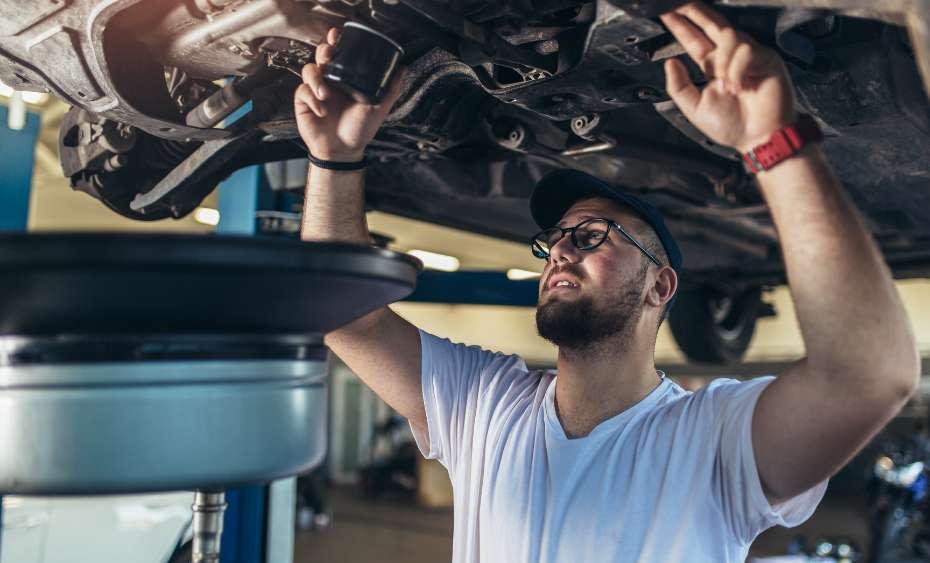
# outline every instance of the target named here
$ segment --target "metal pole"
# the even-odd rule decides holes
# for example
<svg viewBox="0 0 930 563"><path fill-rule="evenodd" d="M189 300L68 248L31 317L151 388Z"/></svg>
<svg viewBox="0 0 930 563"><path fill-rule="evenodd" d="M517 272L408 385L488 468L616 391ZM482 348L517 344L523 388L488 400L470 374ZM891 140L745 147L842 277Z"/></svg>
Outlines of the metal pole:
<svg viewBox="0 0 930 563"><path fill-rule="evenodd" d="M193 514L192 563L219 563L224 514L227 507L225 499L225 492L215 492L195 491L194 502L192 506Z"/></svg>

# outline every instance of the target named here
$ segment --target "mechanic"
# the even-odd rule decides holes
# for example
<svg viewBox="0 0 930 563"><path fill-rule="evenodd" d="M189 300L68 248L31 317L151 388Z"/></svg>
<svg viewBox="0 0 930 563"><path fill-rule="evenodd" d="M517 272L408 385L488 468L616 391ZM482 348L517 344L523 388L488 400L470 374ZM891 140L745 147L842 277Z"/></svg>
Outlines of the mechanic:
<svg viewBox="0 0 930 563"><path fill-rule="evenodd" d="M811 143L758 175L758 182L776 225L807 356L780 375L741 382L719 379L693 394L685 391L654 368L656 333L677 290L681 255L658 211L623 191L579 172L558 171L539 182L530 207L542 230L533 251L548 259L540 283L537 322L539 333L559 347L556 372L529 371L521 359L453 343L422 332L385 307L327 336L326 344L386 402L408 419L424 456L438 459L449 471L454 490L454 562L743 562L756 535L773 525L794 526L806 521L821 500L828 480L899 411L918 384L920 361L909 322L879 250L816 143ZM666 61L667 91L690 121L712 140L745 153L800 120L792 83L780 56L729 25L722 15L699 3L691 3L661 17L709 81L699 90L680 60ZM303 232L305 240L370 242L363 210L363 172L330 169L337 163L358 162L400 93L400 77L381 106L357 104L326 86L316 65L307 65L294 100L301 134L315 161L309 174ZM339 33L332 29L317 53L318 64L328 62Z"/></svg>

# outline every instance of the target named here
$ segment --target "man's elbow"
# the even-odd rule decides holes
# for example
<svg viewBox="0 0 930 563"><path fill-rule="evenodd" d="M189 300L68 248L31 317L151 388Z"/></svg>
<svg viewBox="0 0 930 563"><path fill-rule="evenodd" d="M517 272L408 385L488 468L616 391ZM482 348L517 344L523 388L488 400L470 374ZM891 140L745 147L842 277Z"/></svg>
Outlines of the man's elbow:
<svg viewBox="0 0 930 563"><path fill-rule="evenodd" d="M897 354L894 358L886 357L884 364L876 367L879 377L874 379L875 383L887 397L903 406L919 389L922 372L921 358L916 343L912 343L904 353Z"/></svg>
<svg viewBox="0 0 930 563"><path fill-rule="evenodd" d="M919 351L915 343L912 349L912 353L908 355L908 361L903 362L903 364L900 368L901 379L898 391L902 398L902 401L906 401L914 395L919 390L922 373L922 363Z"/></svg>
<svg viewBox="0 0 930 563"><path fill-rule="evenodd" d="M851 354L834 362L823 362L816 371L827 374L835 384L851 390L856 389L859 396L872 398L883 403L893 403L901 407L918 391L921 377L921 358L915 341L911 341L903 345L886 347L885 353L873 353L867 356L855 356Z"/></svg>

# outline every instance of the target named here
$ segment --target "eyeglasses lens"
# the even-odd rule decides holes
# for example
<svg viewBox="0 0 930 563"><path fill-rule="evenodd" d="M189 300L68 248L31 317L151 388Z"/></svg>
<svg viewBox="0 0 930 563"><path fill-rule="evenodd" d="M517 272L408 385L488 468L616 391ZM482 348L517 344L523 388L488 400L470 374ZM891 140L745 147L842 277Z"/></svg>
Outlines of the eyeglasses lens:
<svg viewBox="0 0 930 563"><path fill-rule="evenodd" d="M536 257L545 259L548 258L551 248L561 239L562 233L560 229L556 228L552 228L539 233L534 237L532 247L533 253Z"/></svg>
<svg viewBox="0 0 930 563"><path fill-rule="evenodd" d="M574 232L575 243L578 248L582 250L589 250L601 244L607 236L609 228L609 222L602 220L592 220L578 225Z"/></svg>
<svg viewBox="0 0 930 563"><path fill-rule="evenodd" d="M548 258L551 250L561 239L563 234L560 228L554 227L537 234L533 242L533 247L534 255L540 258Z"/></svg>

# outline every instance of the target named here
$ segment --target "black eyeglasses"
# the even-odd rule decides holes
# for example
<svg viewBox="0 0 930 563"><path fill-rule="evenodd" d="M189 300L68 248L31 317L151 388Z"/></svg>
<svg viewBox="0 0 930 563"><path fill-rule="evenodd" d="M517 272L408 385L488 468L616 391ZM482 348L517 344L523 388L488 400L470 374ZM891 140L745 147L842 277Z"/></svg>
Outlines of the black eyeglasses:
<svg viewBox="0 0 930 563"><path fill-rule="evenodd" d="M661 267L660 261L632 236L619 224L609 219L596 218L584 221L573 227L563 228L557 226L542 231L534 236L531 240L532 251L534 256L541 259L548 260L552 248L568 233L574 246L580 250L585 251L593 250L602 244L608 239L610 228L614 227L627 239L648 257L652 262Z"/></svg>

